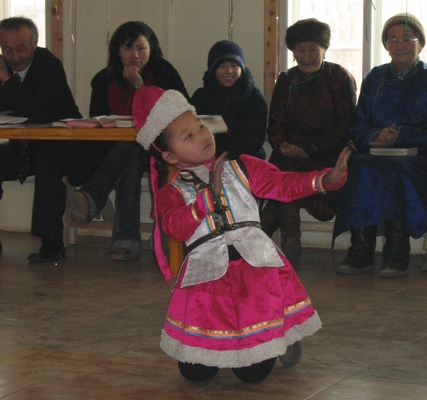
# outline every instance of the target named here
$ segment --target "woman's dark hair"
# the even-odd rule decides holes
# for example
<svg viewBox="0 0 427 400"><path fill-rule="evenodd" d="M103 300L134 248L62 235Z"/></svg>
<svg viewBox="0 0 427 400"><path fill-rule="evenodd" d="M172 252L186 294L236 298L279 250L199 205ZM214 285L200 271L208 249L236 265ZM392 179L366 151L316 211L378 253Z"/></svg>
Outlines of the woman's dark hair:
<svg viewBox="0 0 427 400"><path fill-rule="evenodd" d="M153 57L163 58L163 54L157 37L153 30L149 26L142 22L138 21L129 21L118 27L112 36L109 43L109 55L107 69L107 78L111 79L124 84L123 71L123 65L120 56L120 47L124 44L131 47L134 43L141 35L145 37L149 43L150 47L150 62Z"/></svg>
<svg viewBox="0 0 427 400"><path fill-rule="evenodd" d="M309 41L316 42L321 46L327 50L330 44L331 31L329 25L314 18L311 18L298 21L287 29L285 41L287 46L289 50L293 51L297 43Z"/></svg>

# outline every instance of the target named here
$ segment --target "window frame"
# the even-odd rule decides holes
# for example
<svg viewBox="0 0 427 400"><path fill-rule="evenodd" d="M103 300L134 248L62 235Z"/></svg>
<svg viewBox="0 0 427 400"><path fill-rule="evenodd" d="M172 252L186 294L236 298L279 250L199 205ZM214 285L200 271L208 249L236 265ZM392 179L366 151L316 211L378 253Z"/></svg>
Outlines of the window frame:
<svg viewBox="0 0 427 400"><path fill-rule="evenodd" d="M372 34L373 27L372 20L373 17L372 12L372 5L370 0L365 0L363 7L363 23L365 35L363 36L362 45L362 53L363 75L366 75L372 68L372 55L377 53L378 47L376 43L371 49L372 39L373 35ZM277 19L279 22L279 37L285 37L285 34L288 27L288 12L284 12L277 15ZM279 59L280 61L278 67L282 69L286 69L288 64L288 52L284 40L280 42L280 54ZM276 0L280 3L279 10L289 10L289 4L291 0Z"/></svg>

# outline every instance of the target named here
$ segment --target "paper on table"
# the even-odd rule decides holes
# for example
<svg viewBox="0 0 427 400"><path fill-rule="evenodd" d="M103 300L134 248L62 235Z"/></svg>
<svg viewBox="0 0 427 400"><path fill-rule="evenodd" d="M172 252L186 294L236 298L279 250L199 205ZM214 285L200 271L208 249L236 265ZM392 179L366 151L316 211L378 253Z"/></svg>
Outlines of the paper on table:
<svg viewBox="0 0 427 400"><path fill-rule="evenodd" d="M103 115L99 116L79 119L68 118L70 119L63 119L60 121L53 123L53 126L63 126L65 125L71 127L86 128L105 127L103 128L120 127L131 127L135 126L132 115L127 116L109 115Z"/></svg>
<svg viewBox="0 0 427 400"><path fill-rule="evenodd" d="M23 117L18 117L6 115L0 115L0 124L4 125L19 124L24 122L29 118Z"/></svg>

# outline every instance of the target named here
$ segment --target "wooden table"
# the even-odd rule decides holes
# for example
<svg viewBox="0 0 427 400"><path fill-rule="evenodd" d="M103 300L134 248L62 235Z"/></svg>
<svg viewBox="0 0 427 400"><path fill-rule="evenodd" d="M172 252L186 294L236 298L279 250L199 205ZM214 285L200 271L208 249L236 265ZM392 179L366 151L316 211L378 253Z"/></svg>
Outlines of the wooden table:
<svg viewBox="0 0 427 400"><path fill-rule="evenodd" d="M53 127L49 125L20 125L18 126L14 126L0 127L0 138L13 139L55 140L96 140L119 141L134 141L136 138L136 130L133 128L79 128Z"/></svg>
<svg viewBox="0 0 427 400"><path fill-rule="evenodd" d="M0 127L0 139L20 139L43 140L83 140L134 141L136 138L136 130L133 128L79 128L53 127L49 125L22 125L14 126ZM183 258L183 252L182 243L174 240L170 239L169 243L170 253L170 266L174 275L176 275Z"/></svg>

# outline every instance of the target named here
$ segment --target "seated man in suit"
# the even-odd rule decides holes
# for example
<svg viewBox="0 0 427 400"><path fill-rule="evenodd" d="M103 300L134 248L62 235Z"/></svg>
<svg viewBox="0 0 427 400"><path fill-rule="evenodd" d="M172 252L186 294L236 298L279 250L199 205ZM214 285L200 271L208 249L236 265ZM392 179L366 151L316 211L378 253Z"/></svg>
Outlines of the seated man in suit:
<svg viewBox="0 0 427 400"><path fill-rule="evenodd" d="M13 110L13 115L27 117L26 123L33 124L49 123L66 118L82 118L67 82L62 62L48 50L37 46L38 38L38 30L33 21L23 17L12 17L0 21L0 45L2 52L0 59L0 111ZM32 226L32 234L42 238L42 246L28 257L31 262L42 262L56 260L66 255L62 239L62 216L65 205L65 187L62 182L64 155L65 151L71 161L74 154L80 154L83 148L89 151L95 144L86 144L68 141L11 140L0 144L0 198L2 193L1 186L2 181L19 179L22 183L28 176L36 174ZM54 160L61 171L59 179L63 187L58 194L56 187L46 185L47 178L58 171L46 171L41 162L46 156Z"/></svg>

